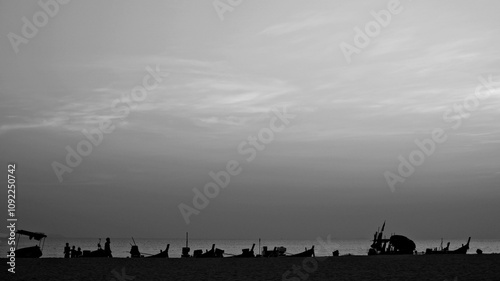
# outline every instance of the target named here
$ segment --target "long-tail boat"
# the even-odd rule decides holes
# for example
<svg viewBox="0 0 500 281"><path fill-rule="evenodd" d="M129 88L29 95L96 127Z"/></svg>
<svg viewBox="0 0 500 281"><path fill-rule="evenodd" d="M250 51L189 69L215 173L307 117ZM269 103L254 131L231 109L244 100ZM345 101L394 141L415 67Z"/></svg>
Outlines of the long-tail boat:
<svg viewBox="0 0 500 281"><path fill-rule="evenodd" d="M309 251L306 247L305 251L300 253L296 254L289 255L289 257L315 257L314 248L314 244Z"/></svg>
<svg viewBox="0 0 500 281"><path fill-rule="evenodd" d="M267 246L263 246L262 254L261 252L262 257L280 257L285 256L286 248L284 247L274 247L274 249L272 250L268 250Z"/></svg>
<svg viewBox="0 0 500 281"><path fill-rule="evenodd" d="M182 253L181 257L184 258L189 258L190 256L189 251L190 253L190 248L188 246L188 232L186 232L186 246L182 248Z"/></svg>
<svg viewBox="0 0 500 281"><path fill-rule="evenodd" d="M400 235L393 235L388 239L383 237L383 233L385 226L385 221L380 231L377 231L374 235L373 242L368 252L368 255L390 255L413 254L416 248L415 243L410 239L404 236Z"/></svg>
<svg viewBox="0 0 500 281"><path fill-rule="evenodd" d="M254 242L251 249L245 248L247 249L242 249L242 254L238 255L234 255L233 257L240 258L251 258L255 257L254 252L255 243Z"/></svg>
<svg viewBox="0 0 500 281"><path fill-rule="evenodd" d="M428 254L466 254L469 248L471 237L469 237L467 243L464 245L463 243L461 247L455 250L449 250L450 242L448 242L446 247L444 248L439 249L435 248L435 249L428 248L425 253Z"/></svg>
<svg viewBox="0 0 500 281"><path fill-rule="evenodd" d="M101 241L101 239L99 239L98 246L97 244L98 249L94 251L86 250L84 250L81 257L86 257L84 258L91 257L107 257L107 255L104 249L103 250L100 243Z"/></svg>
<svg viewBox="0 0 500 281"><path fill-rule="evenodd" d="M202 250L195 250L193 253L193 257L196 258L222 258L224 253L224 250L218 249L215 248L215 244L213 244L211 250L208 251L208 249L204 254Z"/></svg>
<svg viewBox="0 0 500 281"><path fill-rule="evenodd" d="M146 257L149 258L169 258L169 254L168 253L170 244L167 244L165 251L161 251L160 249L160 253Z"/></svg>
<svg viewBox="0 0 500 281"><path fill-rule="evenodd" d="M43 254L42 252L46 236L44 233L27 231L23 230L16 230L16 240L15 248L14 252L16 257L21 258L40 258ZM29 236L29 240L34 239L38 241L38 245L36 245L29 247L21 248L17 248L19 240L21 235Z"/></svg>
<svg viewBox="0 0 500 281"><path fill-rule="evenodd" d="M150 255L146 257L149 258L169 258L168 252L170 245L171 244L167 244L165 251L160 250L160 253L152 255L153 254L141 253L140 252L138 247L136 244L134 239L132 238L134 245L131 244L131 251L130 249L131 258L135 258L144 257L144 255Z"/></svg>
<svg viewBox="0 0 500 281"><path fill-rule="evenodd" d="M140 252L138 247L135 242L134 238L132 236L132 239L134 243L134 245L131 244L131 251L130 249L131 258L136 258L143 257Z"/></svg>

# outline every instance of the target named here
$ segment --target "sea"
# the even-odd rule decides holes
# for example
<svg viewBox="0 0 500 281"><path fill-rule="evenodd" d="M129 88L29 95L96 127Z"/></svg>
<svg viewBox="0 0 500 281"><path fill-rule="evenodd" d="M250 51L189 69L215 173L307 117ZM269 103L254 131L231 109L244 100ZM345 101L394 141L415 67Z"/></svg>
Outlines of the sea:
<svg viewBox="0 0 500 281"><path fill-rule="evenodd" d="M286 248L286 253L291 254L299 253L309 248L314 245L316 256L331 256L333 251L338 250L341 255L367 255L368 250L371 243L370 239L362 240L333 240L328 241L326 237L322 237L323 243L319 242L318 239L310 240L269 240L261 239L260 244L260 249L266 246L270 249L281 246ZM224 257L241 254L243 248L251 248L253 243L255 246L254 253L259 253L259 239L249 240L211 240L189 239L190 255L196 250L200 248L204 252L211 249L213 244L218 248L224 250ZM74 246L79 247L83 250L96 250L99 238L55 238L47 237L43 247L43 254L42 258L60 258L64 256L63 252L65 244L69 243L70 247ZM159 253L161 250L165 250L167 244L170 244L169 253L169 257L173 258L177 258L181 257L182 247L186 246L186 239L160 239L134 238L135 244L139 247L139 251L145 256ZM493 253L500 253L500 239L479 240L471 239L470 245L469 254L475 254L477 249L481 249L484 254ZM111 248L113 257L119 257L123 258L130 257L130 251L131 247L134 243L131 238L111 238ZM435 240L414 240L417 246L417 251L422 254L428 248L439 248L441 244L441 239ZM460 240L444 240L443 246L450 242L450 250L456 249L467 242L467 238ZM22 236L19 242L20 248L36 245L38 241L29 239L28 237ZM6 256L9 247L5 238L1 238L0 251ZM104 249L104 236L101 241L101 245Z"/></svg>

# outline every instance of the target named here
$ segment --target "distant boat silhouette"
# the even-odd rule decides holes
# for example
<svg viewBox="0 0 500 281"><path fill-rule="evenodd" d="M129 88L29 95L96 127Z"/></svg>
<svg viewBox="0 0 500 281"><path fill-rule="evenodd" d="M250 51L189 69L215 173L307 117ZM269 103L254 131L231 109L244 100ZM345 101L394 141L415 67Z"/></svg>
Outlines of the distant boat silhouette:
<svg viewBox="0 0 500 281"><path fill-rule="evenodd" d="M145 256L143 255L149 255L149 256L145 258L169 258L168 252L169 250L170 244L167 244L165 251L161 251L160 249L160 253L156 254L152 254L142 253L140 252L138 247L133 237L132 238L134 245L131 244L131 249L129 253L131 254L131 258L140 258Z"/></svg>
<svg viewBox="0 0 500 281"><path fill-rule="evenodd" d="M169 258L169 257L168 253L170 244L167 244L167 246L165 250L166 251L160 251L160 253L146 257L149 258Z"/></svg>
<svg viewBox="0 0 500 281"><path fill-rule="evenodd" d="M102 249L100 244L101 240L100 238L98 244L98 249L94 251L86 250L84 250L81 257L86 258L103 257L107 257L107 255L104 249Z"/></svg>
<svg viewBox="0 0 500 281"><path fill-rule="evenodd" d="M182 253L181 257L184 258L189 258L190 256L189 251L190 253L190 248L188 246L188 232L186 232L186 246L182 248Z"/></svg>
<svg viewBox="0 0 500 281"><path fill-rule="evenodd" d="M284 247L274 247L274 249L272 250L268 250L267 246L263 246L262 255L262 257L278 257L285 256L286 248Z"/></svg>
<svg viewBox="0 0 500 281"><path fill-rule="evenodd" d="M449 250L450 242L448 242L446 247L444 248L439 249L435 248L435 249L428 248L425 253L428 254L466 254L469 248L471 237L469 237L467 243L459 248L451 251Z"/></svg>
<svg viewBox="0 0 500 281"><path fill-rule="evenodd" d="M238 258L251 258L255 257L254 252L255 243L254 242L251 249L242 249L242 254L238 255L234 255L233 257Z"/></svg>
<svg viewBox="0 0 500 281"><path fill-rule="evenodd" d="M368 255L401 255L406 254L410 255L414 253L416 246L414 242L410 239L404 236L400 235L393 235L388 239L382 237L385 226L385 220L380 232L378 231L374 234L374 238L371 247L368 252Z"/></svg>
<svg viewBox="0 0 500 281"><path fill-rule="evenodd" d="M211 250L207 251L204 254L203 252L200 248L200 250L195 250L193 253L193 257L196 258L222 258L224 253L224 250L218 249L215 248L215 244L213 244Z"/></svg>
<svg viewBox="0 0 500 281"><path fill-rule="evenodd" d="M315 257L314 249L314 245L310 248L312 249L307 250L307 249L303 252L296 254L289 255L288 257Z"/></svg>

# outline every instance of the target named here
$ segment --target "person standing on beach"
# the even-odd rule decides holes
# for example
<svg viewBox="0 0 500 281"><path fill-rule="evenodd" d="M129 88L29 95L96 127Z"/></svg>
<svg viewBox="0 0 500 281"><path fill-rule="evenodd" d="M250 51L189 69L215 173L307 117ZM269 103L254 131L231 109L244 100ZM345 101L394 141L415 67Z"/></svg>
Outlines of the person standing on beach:
<svg viewBox="0 0 500 281"><path fill-rule="evenodd" d="M106 257L111 257L112 259L112 256L110 246L110 238L108 238L110 237L106 238L105 249L104 248L105 254Z"/></svg>
<svg viewBox="0 0 500 281"><path fill-rule="evenodd" d="M77 252L75 248L75 246L74 244L71 250L71 258L76 258L76 254Z"/></svg>
<svg viewBox="0 0 500 281"><path fill-rule="evenodd" d="M70 248L69 243L66 243L66 246L64 248L64 258L70 258Z"/></svg>
<svg viewBox="0 0 500 281"><path fill-rule="evenodd" d="M76 253L76 257L78 257L82 256L82 252L80 247L78 247L78 249Z"/></svg>

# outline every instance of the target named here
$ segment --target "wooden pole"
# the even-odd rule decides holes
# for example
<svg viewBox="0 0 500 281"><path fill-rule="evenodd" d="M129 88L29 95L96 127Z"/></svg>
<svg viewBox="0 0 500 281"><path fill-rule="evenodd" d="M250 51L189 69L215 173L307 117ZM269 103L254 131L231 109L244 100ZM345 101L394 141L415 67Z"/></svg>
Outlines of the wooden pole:
<svg viewBox="0 0 500 281"><path fill-rule="evenodd" d="M259 237L259 256L261 253L261 240Z"/></svg>

